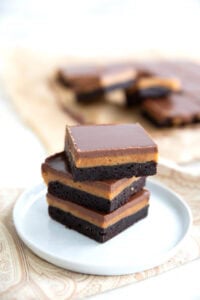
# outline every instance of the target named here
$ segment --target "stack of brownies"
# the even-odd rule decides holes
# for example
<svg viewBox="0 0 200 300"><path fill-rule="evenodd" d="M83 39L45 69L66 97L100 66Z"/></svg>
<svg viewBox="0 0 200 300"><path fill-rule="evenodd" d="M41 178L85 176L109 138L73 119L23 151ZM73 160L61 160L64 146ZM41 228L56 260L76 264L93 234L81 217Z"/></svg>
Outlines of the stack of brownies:
<svg viewBox="0 0 200 300"><path fill-rule="evenodd" d="M147 216L148 212L150 194L148 190L144 189L146 177L147 176L156 174L158 151L157 146L143 128L138 124L117 124L115 125L100 125L74 126L66 128L65 148L63 152L48 157L42 165L42 175L48 187L47 200L49 207L49 215L55 220L99 242L104 242L110 239L130 226L141 219Z"/></svg>

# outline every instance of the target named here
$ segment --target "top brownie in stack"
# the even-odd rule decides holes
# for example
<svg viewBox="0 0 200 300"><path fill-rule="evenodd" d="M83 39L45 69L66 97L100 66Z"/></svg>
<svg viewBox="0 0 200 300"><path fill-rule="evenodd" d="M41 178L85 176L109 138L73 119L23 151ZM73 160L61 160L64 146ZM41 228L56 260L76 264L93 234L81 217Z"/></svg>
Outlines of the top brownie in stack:
<svg viewBox="0 0 200 300"><path fill-rule="evenodd" d="M134 176L138 177L147 176L156 174L158 154L157 146L144 129L138 124L118 124L114 125L101 125L77 126L67 127L65 141L65 152L69 162L69 166L74 180L79 181L89 180L91 181L98 180L128 178Z"/></svg>

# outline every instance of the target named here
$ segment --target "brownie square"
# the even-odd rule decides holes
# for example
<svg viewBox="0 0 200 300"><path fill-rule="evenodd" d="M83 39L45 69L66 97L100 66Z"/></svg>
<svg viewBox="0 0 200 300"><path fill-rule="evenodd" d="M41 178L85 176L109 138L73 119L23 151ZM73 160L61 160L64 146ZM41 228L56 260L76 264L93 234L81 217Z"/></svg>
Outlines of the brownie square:
<svg viewBox="0 0 200 300"><path fill-rule="evenodd" d="M171 78L159 76L152 75L152 76L148 75L139 77L135 84L132 87L125 89L126 101L128 106L129 106L143 102L144 99L151 98L156 99L166 97L172 93L173 92L180 92L181 88L181 86L180 81L176 78Z"/></svg>
<svg viewBox="0 0 200 300"><path fill-rule="evenodd" d="M118 89L126 88L132 85L135 80L136 72L133 67L125 64L112 64L114 65L102 66L87 65L72 67L63 67L58 70L57 77L60 82L73 90L75 93L78 101L84 102L87 101L95 100L106 92L111 91Z"/></svg>
<svg viewBox="0 0 200 300"><path fill-rule="evenodd" d="M104 242L110 239L118 234L136 222L147 216L149 204L149 200L150 194L147 190L143 190L135 195L129 198L128 202L116 210L110 213L103 213L92 210L71 202L62 200L47 193L47 200L49 207L49 213L50 217L64 225L81 233L99 242Z"/></svg>
<svg viewBox="0 0 200 300"><path fill-rule="evenodd" d="M173 126L174 127L189 124L200 121L200 102L197 101L190 96L185 94L176 95L172 95L167 98L161 98L156 100L154 99L148 99L143 103L142 108L143 112L152 122L158 126L165 127L169 127Z"/></svg>
<svg viewBox="0 0 200 300"><path fill-rule="evenodd" d="M74 180L79 181L90 180L88 181L111 179L129 178L133 176L140 177L152 175L156 174L157 161L158 157L158 151L157 146L155 143L140 124L116 124L114 125L99 125L75 126L67 127L66 131L65 146L65 152L67 157L68 157L70 169Z"/></svg>

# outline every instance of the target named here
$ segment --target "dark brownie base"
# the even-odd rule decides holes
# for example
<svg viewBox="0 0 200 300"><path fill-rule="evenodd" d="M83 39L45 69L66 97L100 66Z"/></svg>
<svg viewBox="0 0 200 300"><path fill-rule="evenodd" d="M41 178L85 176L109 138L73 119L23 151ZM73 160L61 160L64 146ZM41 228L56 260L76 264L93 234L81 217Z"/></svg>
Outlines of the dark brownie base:
<svg viewBox="0 0 200 300"><path fill-rule="evenodd" d="M117 84L114 84L105 88L101 87L98 88L87 92L81 93L76 93L75 89L74 92L75 92L77 101L86 103L98 100L102 99L100 98L106 93L104 92L109 92L113 91L117 89L124 89L130 87L134 82L133 80L129 80L129 81L122 82ZM66 82L62 77L61 75L58 75L57 79L59 83L69 88L70 88L70 85L66 83ZM71 88L72 88L73 91L73 85Z"/></svg>
<svg viewBox="0 0 200 300"><path fill-rule="evenodd" d="M76 96L76 100L80 103L89 103L99 101L104 99L101 98L105 95L105 91L102 89L98 89L90 92L84 93L77 93L74 91Z"/></svg>
<svg viewBox="0 0 200 300"><path fill-rule="evenodd" d="M148 206L147 206L141 210L134 214L125 218L114 224L105 229L99 227L95 225L83 220L76 217L69 213L64 212L61 210L51 206L49 206L48 211L51 218L66 226L71 229L73 229L79 232L80 233L85 235L97 241L102 243L107 241L123 231L138 221L146 217L148 213Z"/></svg>
<svg viewBox="0 0 200 300"><path fill-rule="evenodd" d="M142 103L145 99L150 98L156 99L157 98L162 98L166 97L171 93L170 89L163 87L151 87L153 88L148 88L139 90L134 92L135 93L126 93L126 102L127 106L137 105L138 104Z"/></svg>
<svg viewBox="0 0 200 300"><path fill-rule="evenodd" d="M129 106L137 105L141 104L143 99L140 96L139 92L137 91L136 91L132 93L126 92L125 91L126 101L126 106L131 107Z"/></svg>
<svg viewBox="0 0 200 300"><path fill-rule="evenodd" d="M150 98L163 98L168 96L171 92L171 90L165 87L151 87L153 88L149 88L141 89L139 92L139 93L141 97L141 98L145 99Z"/></svg>
<svg viewBox="0 0 200 300"><path fill-rule="evenodd" d="M103 166L84 168L76 168L73 164L72 158L70 153L66 151L67 152L65 152L69 161L69 167L73 177L74 181L94 181L99 180L114 179L129 178L133 176L140 177L155 175L157 171L157 163L153 161L151 161L143 163L130 163L118 165L110 166Z"/></svg>
<svg viewBox="0 0 200 300"><path fill-rule="evenodd" d="M48 185L48 193L52 194L52 195L61 199L70 201L86 207L95 210L108 213L118 208L127 202L132 195L140 191L144 187L146 179L145 177L140 178L125 189L119 194L111 201L101 197L96 196L80 190L67 186L57 181L51 182Z"/></svg>
<svg viewBox="0 0 200 300"><path fill-rule="evenodd" d="M129 87L135 82L132 80L130 81L123 82L116 84L114 84L110 86L104 88L100 88L89 92L83 93L77 93L76 96L78 101L81 102L89 101L90 103L94 98L94 100L98 99L103 96L106 92L111 92L117 89L124 89Z"/></svg>

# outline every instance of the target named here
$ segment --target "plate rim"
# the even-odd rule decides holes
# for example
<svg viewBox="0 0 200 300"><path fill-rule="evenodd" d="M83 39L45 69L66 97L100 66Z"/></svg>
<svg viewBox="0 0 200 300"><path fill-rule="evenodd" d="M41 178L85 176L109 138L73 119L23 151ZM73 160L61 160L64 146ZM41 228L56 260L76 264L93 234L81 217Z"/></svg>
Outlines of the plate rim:
<svg viewBox="0 0 200 300"><path fill-rule="evenodd" d="M87 274L96 275L110 276L115 275L123 275L132 274L136 272L140 272L157 266L165 262L173 256L178 250L185 241L191 229L192 225L192 214L191 210L189 206L182 196L175 192L170 188L156 180L147 178L147 182L157 188L164 189L168 193L172 194L176 199L177 203L181 204L185 211L187 215L187 227L183 235L179 241L177 241L176 245L162 255L162 259L154 260L149 263L149 266L146 262L145 266L146 267L142 266L136 270L133 269L132 264L129 270L123 271L123 266L121 272L118 266L114 268L112 264L112 270L105 272L101 266L97 264L98 271L93 271L92 269L96 267L93 263L92 267L86 263L70 261L56 256L39 248L33 243L27 239L20 225L20 218L18 218L18 211L22 201L24 201L30 195L34 193L37 188L37 193L42 192L47 186L42 182L39 183L25 190L18 198L14 205L12 215L15 228L19 237L30 250L35 254L47 262L62 268L76 272Z"/></svg>

